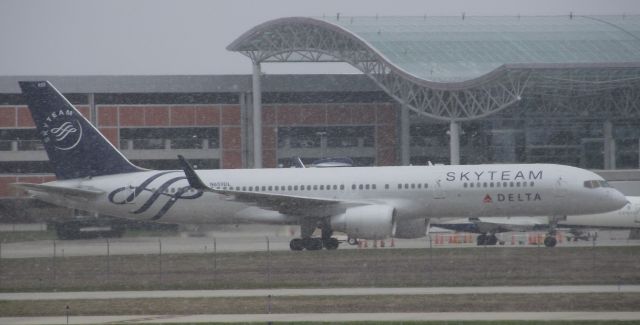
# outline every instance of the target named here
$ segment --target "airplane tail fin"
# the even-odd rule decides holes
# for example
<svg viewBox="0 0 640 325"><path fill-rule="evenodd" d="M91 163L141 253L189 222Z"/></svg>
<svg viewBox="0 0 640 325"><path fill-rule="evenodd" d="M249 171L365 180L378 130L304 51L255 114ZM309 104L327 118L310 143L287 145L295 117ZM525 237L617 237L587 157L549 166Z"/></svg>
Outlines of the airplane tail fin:
<svg viewBox="0 0 640 325"><path fill-rule="evenodd" d="M19 82L23 95L26 100L39 135L44 144L45 149L54 168L57 179L61 180L134 172L143 170L130 162L57 90L47 81L26 81Z"/></svg>

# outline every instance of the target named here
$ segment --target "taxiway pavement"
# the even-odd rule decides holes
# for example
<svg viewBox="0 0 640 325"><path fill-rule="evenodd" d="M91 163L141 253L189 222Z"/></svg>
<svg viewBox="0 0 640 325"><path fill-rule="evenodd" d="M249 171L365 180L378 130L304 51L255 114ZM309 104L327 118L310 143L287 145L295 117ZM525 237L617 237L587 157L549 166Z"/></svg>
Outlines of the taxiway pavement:
<svg viewBox="0 0 640 325"><path fill-rule="evenodd" d="M467 321L475 320L480 321L550 321L554 320L573 321L627 321L640 320L640 312L450 312L446 313L319 313L309 314L305 313L295 314L236 314L214 315L135 315L113 316L72 316L67 319L63 316L41 317L0 317L0 323L5 325L60 324L96 324L129 323L134 324L157 323L182 323L223 322L227 323L242 322L289 322L304 321L327 322L370 321Z"/></svg>

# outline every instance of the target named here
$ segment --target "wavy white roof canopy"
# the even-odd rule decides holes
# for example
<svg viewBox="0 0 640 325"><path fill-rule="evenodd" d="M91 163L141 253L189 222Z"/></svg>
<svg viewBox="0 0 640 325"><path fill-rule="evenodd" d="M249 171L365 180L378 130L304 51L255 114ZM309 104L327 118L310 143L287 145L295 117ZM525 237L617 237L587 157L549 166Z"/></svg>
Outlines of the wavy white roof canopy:
<svg viewBox="0 0 640 325"><path fill-rule="evenodd" d="M313 18L292 17L273 20L257 26L244 34L226 48L240 52L256 62L348 62L367 74L390 95L418 113L442 120L468 120L486 116L526 99L535 99L537 107L579 106L581 110L590 110L585 105L593 105L593 110L616 109L627 113L640 111L637 106L640 81L640 16L553 16L549 17L347 17Z"/></svg>

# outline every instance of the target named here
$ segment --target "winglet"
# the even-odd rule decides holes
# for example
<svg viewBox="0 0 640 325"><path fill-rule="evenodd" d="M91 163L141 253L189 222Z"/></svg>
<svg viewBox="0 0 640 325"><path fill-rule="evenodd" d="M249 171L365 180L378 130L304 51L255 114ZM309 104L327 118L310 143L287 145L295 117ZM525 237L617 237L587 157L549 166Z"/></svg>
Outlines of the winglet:
<svg viewBox="0 0 640 325"><path fill-rule="evenodd" d="M304 164L299 156L295 156L294 158L293 156L293 165L297 168L306 168Z"/></svg>
<svg viewBox="0 0 640 325"><path fill-rule="evenodd" d="M188 182L191 187L197 190L211 190L200 178L192 167L182 155L177 155L178 158L181 164L186 177Z"/></svg>

